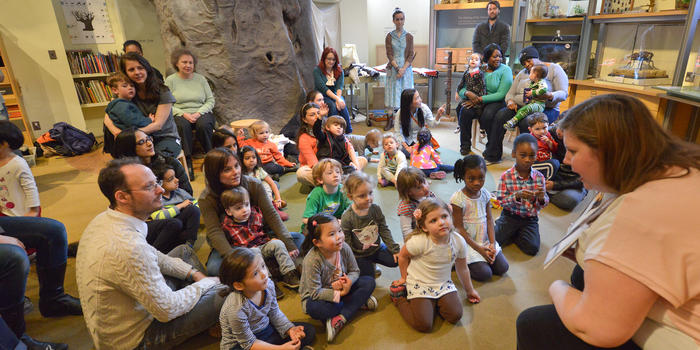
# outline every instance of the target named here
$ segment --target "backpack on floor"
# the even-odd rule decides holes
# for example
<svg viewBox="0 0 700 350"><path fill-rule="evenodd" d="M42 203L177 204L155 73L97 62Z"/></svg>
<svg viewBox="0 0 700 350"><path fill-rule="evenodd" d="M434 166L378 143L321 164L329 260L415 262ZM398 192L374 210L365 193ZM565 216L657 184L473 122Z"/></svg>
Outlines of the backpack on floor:
<svg viewBox="0 0 700 350"><path fill-rule="evenodd" d="M49 131L50 138L58 142L62 145L62 150L61 154L67 156L73 156L83 154L91 151L96 144L96 139L92 133L87 133L65 122L60 122L55 124Z"/></svg>

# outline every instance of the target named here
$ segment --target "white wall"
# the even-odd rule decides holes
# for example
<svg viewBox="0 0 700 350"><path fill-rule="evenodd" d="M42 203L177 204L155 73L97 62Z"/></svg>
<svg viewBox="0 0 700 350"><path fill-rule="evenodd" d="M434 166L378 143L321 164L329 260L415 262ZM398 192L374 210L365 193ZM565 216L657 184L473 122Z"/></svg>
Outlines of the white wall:
<svg viewBox="0 0 700 350"><path fill-rule="evenodd" d="M384 45L386 34L395 28L392 21L392 14L395 7L400 7L405 14L406 19L404 28L414 36L414 45L429 45L430 11L430 1L424 0L395 0L391 1L383 0L361 0L367 3L368 52L370 64L375 65L386 63L383 59L381 62L376 62L376 45ZM352 0L344 0L344 2L356 2Z"/></svg>
<svg viewBox="0 0 700 350"><path fill-rule="evenodd" d="M71 76L64 47L52 2L47 1L4 0L0 12L0 29L15 76L22 90L24 106L29 122L40 121L42 130L33 132L35 137L49 130L56 122L65 121L78 128L85 130L85 121L82 114ZM55 50L58 59L50 60L47 50Z"/></svg>
<svg viewBox="0 0 700 350"><path fill-rule="evenodd" d="M367 0L343 0L339 3L341 16L340 15L341 40L342 44L356 44L358 55L361 62L368 63L369 53Z"/></svg>

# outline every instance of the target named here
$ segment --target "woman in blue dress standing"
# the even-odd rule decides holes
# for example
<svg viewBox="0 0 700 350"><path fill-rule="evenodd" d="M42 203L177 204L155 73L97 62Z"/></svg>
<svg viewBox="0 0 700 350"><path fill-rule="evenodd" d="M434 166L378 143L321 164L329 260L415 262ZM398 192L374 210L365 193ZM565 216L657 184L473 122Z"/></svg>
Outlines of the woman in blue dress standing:
<svg viewBox="0 0 700 350"><path fill-rule="evenodd" d="M414 88L413 75L411 63L415 57L413 43L413 36L404 29L405 16L402 10L396 7L392 15L392 19L396 29L387 34L385 41L386 53L389 61L386 70L385 99L385 107L389 116L385 130L389 130L393 128L394 120L394 112L400 105L401 94L403 90Z"/></svg>

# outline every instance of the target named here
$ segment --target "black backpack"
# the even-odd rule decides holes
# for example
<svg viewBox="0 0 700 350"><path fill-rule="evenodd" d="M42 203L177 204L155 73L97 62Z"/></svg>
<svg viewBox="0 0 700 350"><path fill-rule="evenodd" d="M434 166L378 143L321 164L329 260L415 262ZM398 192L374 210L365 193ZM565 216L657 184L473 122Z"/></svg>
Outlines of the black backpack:
<svg viewBox="0 0 700 350"><path fill-rule="evenodd" d="M90 152L96 144L96 139L92 133L87 133L65 122L61 122L54 124L53 128L49 130L50 137L61 144L61 154L65 156L74 156Z"/></svg>

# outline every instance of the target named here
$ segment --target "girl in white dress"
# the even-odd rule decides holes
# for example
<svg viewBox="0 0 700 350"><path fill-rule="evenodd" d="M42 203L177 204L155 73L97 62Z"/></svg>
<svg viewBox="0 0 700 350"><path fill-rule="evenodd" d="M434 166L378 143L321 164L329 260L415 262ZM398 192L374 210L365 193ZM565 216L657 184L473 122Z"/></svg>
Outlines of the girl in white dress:
<svg viewBox="0 0 700 350"><path fill-rule="evenodd" d="M502 275L508 270L509 266L495 238L493 217L491 212L490 193L484 188L485 178L487 172L485 160L479 155L469 155L455 162L454 176L457 183L464 181L464 187L453 194L450 200L452 208L452 216L455 230L460 233L467 243L467 260L471 278L478 281L489 281L493 275Z"/></svg>

